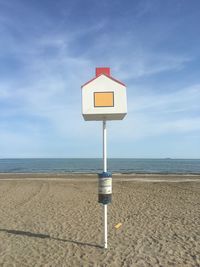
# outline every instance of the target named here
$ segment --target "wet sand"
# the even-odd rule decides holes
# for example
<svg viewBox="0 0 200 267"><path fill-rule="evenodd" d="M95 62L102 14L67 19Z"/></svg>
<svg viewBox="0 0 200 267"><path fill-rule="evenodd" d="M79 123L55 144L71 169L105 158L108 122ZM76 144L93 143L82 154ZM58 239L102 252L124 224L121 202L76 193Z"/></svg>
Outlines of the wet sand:
<svg viewBox="0 0 200 267"><path fill-rule="evenodd" d="M113 201L108 207L108 250L101 248L103 233L102 221L103 209L97 202L98 195L97 190L98 184L96 175L67 174L0 174L0 266L109 266L196 266L200 266L200 176L196 175L133 175L117 174L113 176ZM118 230L113 226L122 222L122 226Z"/></svg>

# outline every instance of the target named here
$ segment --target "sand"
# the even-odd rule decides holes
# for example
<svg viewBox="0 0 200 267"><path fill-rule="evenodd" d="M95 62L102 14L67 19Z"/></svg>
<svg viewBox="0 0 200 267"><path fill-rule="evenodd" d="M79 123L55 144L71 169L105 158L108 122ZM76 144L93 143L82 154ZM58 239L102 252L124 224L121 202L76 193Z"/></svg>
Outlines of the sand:
<svg viewBox="0 0 200 267"><path fill-rule="evenodd" d="M102 220L103 208L97 201L97 175L84 175L76 174L72 175L56 174L0 174L0 266L83 266L181 266L200 266L200 176L196 175L179 176L143 175L113 175L113 201L108 207L108 250L101 248L103 233ZM123 223L117 230L114 226L119 223Z"/></svg>

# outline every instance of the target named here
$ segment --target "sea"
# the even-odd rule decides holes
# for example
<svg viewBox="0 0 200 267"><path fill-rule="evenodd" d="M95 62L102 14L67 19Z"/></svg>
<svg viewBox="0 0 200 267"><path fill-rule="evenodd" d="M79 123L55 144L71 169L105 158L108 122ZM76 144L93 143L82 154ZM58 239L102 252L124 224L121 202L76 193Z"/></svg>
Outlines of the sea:
<svg viewBox="0 0 200 267"><path fill-rule="evenodd" d="M103 168L103 160L96 158L41 158L23 159L0 159L0 173L98 173L102 172ZM155 174L200 174L200 159L173 159L169 158L163 159L153 159L113 158L109 158L108 161L108 171L114 173L125 173L148 174L146 173Z"/></svg>

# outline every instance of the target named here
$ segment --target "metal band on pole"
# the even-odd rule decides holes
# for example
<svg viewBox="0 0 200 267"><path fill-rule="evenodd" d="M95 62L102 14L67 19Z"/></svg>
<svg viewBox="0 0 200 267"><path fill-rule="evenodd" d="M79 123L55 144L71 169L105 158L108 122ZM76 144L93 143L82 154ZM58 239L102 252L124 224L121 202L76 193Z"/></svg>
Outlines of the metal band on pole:
<svg viewBox="0 0 200 267"><path fill-rule="evenodd" d="M106 133L107 135L106 130L106 121L103 121L103 157L104 167L103 165L104 172L107 172L107 138ZM104 209L104 248L107 248L107 204L105 204L103 205Z"/></svg>

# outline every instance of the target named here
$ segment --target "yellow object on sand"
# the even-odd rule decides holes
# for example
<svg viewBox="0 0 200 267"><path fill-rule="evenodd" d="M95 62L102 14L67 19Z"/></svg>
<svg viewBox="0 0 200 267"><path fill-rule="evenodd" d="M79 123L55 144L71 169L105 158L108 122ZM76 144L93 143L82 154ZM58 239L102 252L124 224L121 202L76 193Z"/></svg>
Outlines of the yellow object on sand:
<svg viewBox="0 0 200 267"><path fill-rule="evenodd" d="M117 223L119 224L115 225L116 230L117 229L121 227L122 225L122 223Z"/></svg>

